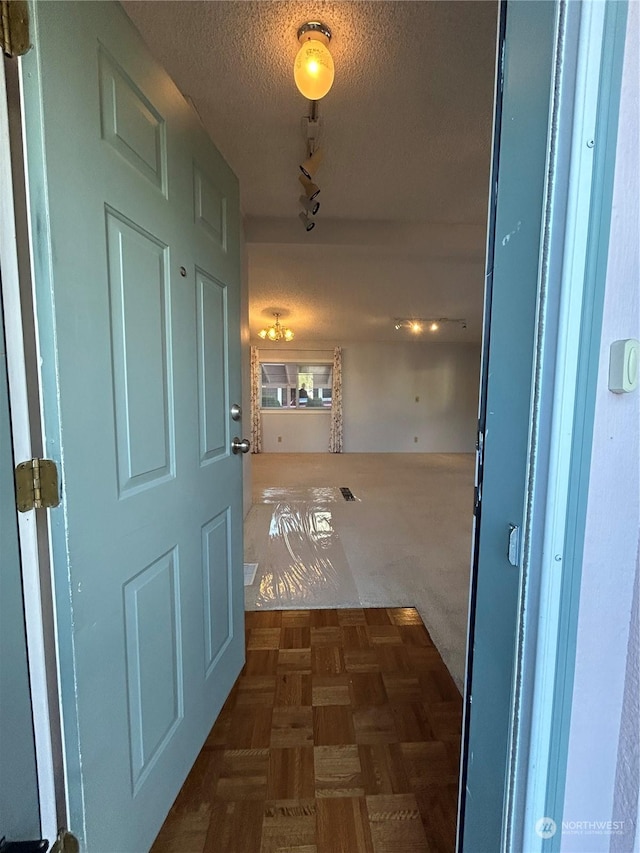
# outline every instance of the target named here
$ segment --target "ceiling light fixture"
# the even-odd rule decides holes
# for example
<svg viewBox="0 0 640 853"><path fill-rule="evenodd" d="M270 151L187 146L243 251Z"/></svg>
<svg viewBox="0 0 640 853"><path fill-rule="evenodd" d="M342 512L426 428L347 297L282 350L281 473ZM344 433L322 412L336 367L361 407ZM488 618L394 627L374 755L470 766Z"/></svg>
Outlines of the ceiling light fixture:
<svg viewBox="0 0 640 853"><path fill-rule="evenodd" d="M300 169L304 177L311 182L315 174L321 165L324 155L323 150L317 147L300 166Z"/></svg>
<svg viewBox="0 0 640 853"><path fill-rule="evenodd" d="M281 325L279 321L280 313L274 313L275 318L275 323L268 327L261 330L259 333L260 338L275 342L283 341L287 342L292 340L294 336L294 332L292 330Z"/></svg>
<svg viewBox="0 0 640 853"><path fill-rule="evenodd" d="M318 146L321 125L318 113L318 106L317 101L310 101L310 115L302 118L302 126L306 144L306 159L300 165L300 172L299 179L306 193L298 198L303 209L298 215L308 233L314 228L316 223L308 217L315 216L321 206L315 200L321 189L314 183L312 179L322 163L323 152Z"/></svg>
<svg viewBox="0 0 640 853"><path fill-rule="evenodd" d="M394 325L396 330L406 329L417 335L427 327L431 332L437 332L443 324L452 324L459 325L463 330L467 328L467 323L466 319L460 318L450 318L443 317L439 318L394 318Z"/></svg>
<svg viewBox="0 0 640 853"><path fill-rule="evenodd" d="M303 174L299 175L299 180L302 185L305 192L306 196L309 200L313 200L318 196L320 192L320 188Z"/></svg>
<svg viewBox="0 0 640 853"><path fill-rule="evenodd" d="M306 232L312 231L316 224L314 220L309 218L307 212L303 211L299 213L299 218L305 227Z"/></svg>
<svg viewBox="0 0 640 853"><path fill-rule="evenodd" d="M330 30L325 24L315 21L304 23L299 29L297 35L301 45L294 62L294 79L297 87L303 96L309 100L316 101L324 97L330 90L334 80L334 65L332 56L328 48L332 35Z"/></svg>
<svg viewBox="0 0 640 853"><path fill-rule="evenodd" d="M315 216L320 208L320 203L316 200L309 199L303 195L299 199L300 203L305 211L310 215Z"/></svg>

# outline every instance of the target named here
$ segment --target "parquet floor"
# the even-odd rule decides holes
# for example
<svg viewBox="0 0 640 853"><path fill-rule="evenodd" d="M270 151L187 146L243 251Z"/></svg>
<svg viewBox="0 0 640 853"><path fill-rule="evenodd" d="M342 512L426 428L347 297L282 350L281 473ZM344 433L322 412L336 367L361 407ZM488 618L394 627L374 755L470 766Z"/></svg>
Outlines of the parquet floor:
<svg viewBox="0 0 640 853"><path fill-rule="evenodd" d="M247 662L152 848L154 853L452 853L454 846L462 698L415 610L411 608L247 612Z"/></svg>

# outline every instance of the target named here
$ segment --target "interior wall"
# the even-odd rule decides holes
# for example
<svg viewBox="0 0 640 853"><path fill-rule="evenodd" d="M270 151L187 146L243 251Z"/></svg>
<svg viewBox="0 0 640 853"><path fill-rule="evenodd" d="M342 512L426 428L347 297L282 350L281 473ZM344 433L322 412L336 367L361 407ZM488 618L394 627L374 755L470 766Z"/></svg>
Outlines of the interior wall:
<svg viewBox="0 0 640 853"><path fill-rule="evenodd" d="M617 395L608 390L609 348L614 340L640 337L640 306L638 288L640 273L638 238L640 231L640 186L637 163L640 130L637 88L640 71L640 4L630 2L623 77L610 242L596 406L577 641L577 649L564 813L562 850L583 853L638 850L638 807L640 734L637 726L640 709L640 652L638 644L638 606L634 599L634 583L637 587L640 517L640 391ZM576 826L582 822L605 822L599 832Z"/></svg>
<svg viewBox="0 0 640 853"><path fill-rule="evenodd" d="M472 452L475 445L479 380L480 347L472 344L439 344L408 341L401 343L379 344L360 344L345 348L343 366L344 452Z"/></svg>
<svg viewBox="0 0 640 853"><path fill-rule="evenodd" d="M384 343L348 343L343 345L343 388L344 452L473 452L475 444L479 379L480 347L474 344L424 343L412 340L404 342ZM306 411L274 411L263 413L263 451L268 452L328 452L330 412ZM260 351L285 360L331 360L333 345L315 350L288 350L261 346Z"/></svg>
<svg viewBox="0 0 640 853"><path fill-rule="evenodd" d="M330 411L317 411L287 412L273 411L262 414L263 434L263 452L304 453L328 452L330 421Z"/></svg>
<svg viewBox="0 0 640 853"><path fill-rule="evenodd" d="M423 343L414 340L398 343L353 343L342 346L344 453L469 453L474 450L478 407L478 391L480 368L480 346L475 344L449 344ZM263 451L270 453L321 453L328 450L330 418L329 412L263 412ZM330 360L333 347L311 351L277 350L279 358L290 361L296 358ZM274 353L274 347L261 347L261 353Z"/></svg>

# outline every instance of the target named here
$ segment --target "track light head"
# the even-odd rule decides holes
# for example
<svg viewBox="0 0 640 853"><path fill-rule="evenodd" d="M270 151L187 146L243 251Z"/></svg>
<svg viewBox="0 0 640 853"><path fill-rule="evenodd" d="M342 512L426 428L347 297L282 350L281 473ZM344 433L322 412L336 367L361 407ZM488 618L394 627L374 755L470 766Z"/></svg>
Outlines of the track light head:
<svg viewBox="0 0 640 853"><path fill-rule="evenodd" d="M321 165L324 156L322 149L318 148L300 165L300 169L303 174L310 182Z"/></svg>
<svg viewBox="0 0 640 853"><path fill-rule="evenodd" d="M316 200L309 199L305 196L300 196L299 200L304 210L310 215L315 216L318 211L320 207L320 202Z"/></svg>
<svg viewBox="0 0 640 853"><path fill-rule="evenodd" d="M463 330L467 330L467 321L463 318L452 318L444 317L427 319L414 317L412 318L400 318L396 317L394 320L394 326L396 330L405 329L417 335L421 334L427 328L433 333L437 332L442 328L452 324L460 326Z"/></svg>
<svg viewBox="0 0 640 853"><path fill-rule="evenodd" d="M313 200L318 196L320 192L320 188L314 183L307 178L304 174L299 174L299 180L305 192L306 196L309 200Z"/></svg>
<svg viewBox="0 0 640 853"><path fill-rule="evenodd" d="M309 219L307 212L302 212L299 214L299 218L303 223L307 232L311 231L315 227L316 223L313 219Z"/></svg>

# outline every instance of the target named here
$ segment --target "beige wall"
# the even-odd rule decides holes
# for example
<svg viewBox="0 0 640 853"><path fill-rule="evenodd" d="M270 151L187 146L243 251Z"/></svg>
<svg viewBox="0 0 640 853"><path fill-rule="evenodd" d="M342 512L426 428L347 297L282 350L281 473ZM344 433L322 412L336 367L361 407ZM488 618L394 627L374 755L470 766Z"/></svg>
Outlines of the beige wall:
<svg viewBox="0 0 640 853"><path fill-rule="evenodd" d="M343 390L344 452L472 452L475 444L479 379L480 347L474 344L438 344L410 341L394 343L347 343L343 345ZM263 451L268 452L328 452L330 417L328 412L310 411L276 411L263 413ZM261 346L260 354L289 361L332 360L333 345L327 343L314 350L296 350Z"/></svg>
<svg viewBox="0 0 640 853"><path fill-rule="evenodd" d="M438 344L410 341L401 343L375 344L362 344L345 347L343 356L344 452L472 452L475 445L478 403L480 347L472 344Z"/></svg>

